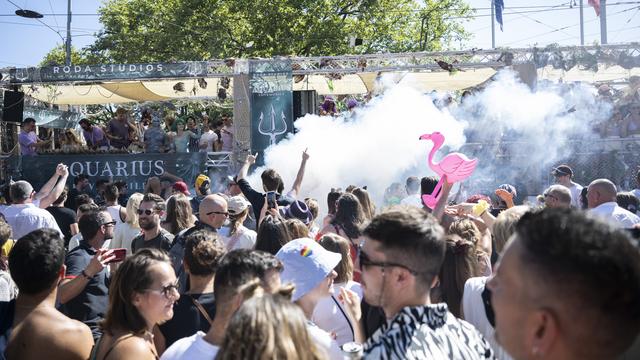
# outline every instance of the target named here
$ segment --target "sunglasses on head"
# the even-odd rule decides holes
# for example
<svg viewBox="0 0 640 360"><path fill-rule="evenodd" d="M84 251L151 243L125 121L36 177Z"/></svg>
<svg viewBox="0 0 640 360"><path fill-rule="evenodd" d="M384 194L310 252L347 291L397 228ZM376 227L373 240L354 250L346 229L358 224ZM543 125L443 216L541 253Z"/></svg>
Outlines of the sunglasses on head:
<svg viewBox="0 0 640 360"><path fill-rule="evenodd" d="M144 214L148 216L156 212L155 211L155 210L148 209L142 210L143 209L139 209L136 211L138 215L140 215Z"/></svg>

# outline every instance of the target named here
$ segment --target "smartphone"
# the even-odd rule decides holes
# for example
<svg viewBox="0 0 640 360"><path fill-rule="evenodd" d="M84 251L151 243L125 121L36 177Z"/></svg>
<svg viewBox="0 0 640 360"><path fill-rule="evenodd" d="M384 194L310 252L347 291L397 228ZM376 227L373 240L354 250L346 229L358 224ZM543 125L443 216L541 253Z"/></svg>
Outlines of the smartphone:
<svg viewBox="0 0 640 360"><path fill-rule="evenodd" d="M277 206L276 199L276 192L270 191L272 192L267 192L267 204L269 209L278 207Z"/></svg>
<svg viewBox="0 0 640 360"><path fill-rule="evenodd" d="M127 254L126 248L115 248L117 249L113 249L113 254L115 257L108 263L122 262L126 257L126 252Z"/></svg>

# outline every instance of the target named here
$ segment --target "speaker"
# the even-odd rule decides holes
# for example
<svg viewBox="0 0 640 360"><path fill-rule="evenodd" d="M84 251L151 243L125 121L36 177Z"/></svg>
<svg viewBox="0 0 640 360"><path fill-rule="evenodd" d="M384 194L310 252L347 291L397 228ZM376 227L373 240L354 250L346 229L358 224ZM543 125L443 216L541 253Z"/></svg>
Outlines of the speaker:
<svg viewBox="0 0 640 360"><path fill-rule="evenodd" d="M24 99L24 93L17 91L4 91L3 116L3 121L8 122L21 123L23 119Z"/></svg>
<svg viewBox="0 0 640 360"><path fill-rule="evenodd" d="M308 114L317 114L318 110L317 98L317 94L315 90L305 90L301 91L293 91L293 115L295 120Z"/></svg>

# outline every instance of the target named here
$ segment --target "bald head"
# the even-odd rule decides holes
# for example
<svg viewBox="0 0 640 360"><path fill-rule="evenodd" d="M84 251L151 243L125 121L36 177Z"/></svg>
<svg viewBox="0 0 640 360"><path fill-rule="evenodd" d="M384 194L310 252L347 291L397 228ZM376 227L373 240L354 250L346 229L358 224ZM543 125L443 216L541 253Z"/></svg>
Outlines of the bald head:
<svg viewBox="0 0 640 360"><path fill-rule="evenodd" d="M594 208L604 203L609 202L615 202L616 200L617 189L614 183L607 179L598 179L591 182L588 188L587 196L588 204L588 208Z"/></svg>
<svg viewBox="0 0 640 360"><path fill-rule="evenodd" d="M551 185L544 193L545 206L553 208L556 207L564 208L568 208L571 206L572 198L570 190L566 187L562 185Z"/></svg>
<svg viewBox="0 0 640 360"><path fill-rule="evenodd" d="M219 229L224 223L228 215L227 206L227 202L221 195L213 194L203 198L199 206L199 215L200 221L217 229Z"/></svg>

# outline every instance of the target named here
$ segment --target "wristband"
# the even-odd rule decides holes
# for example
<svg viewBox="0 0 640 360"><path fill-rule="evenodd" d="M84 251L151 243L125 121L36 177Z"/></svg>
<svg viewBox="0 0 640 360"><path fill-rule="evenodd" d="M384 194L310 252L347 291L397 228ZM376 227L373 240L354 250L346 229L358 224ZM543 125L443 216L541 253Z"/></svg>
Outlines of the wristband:
<svg viewBox="0 0 640 360"><path fill-rule="evenodd" d="M85 279L90 280L91 280L92 276L91 278L85 271L84 269L83 271L82 269L81 274Z"/></svg>
<svg viewBox="0 0 640 360"><path fill-rule="evenodd" d="M473 214L478 217L488 210L490 206L487 201L483 200L479 200L479 202L472 207Z"/></svg>

